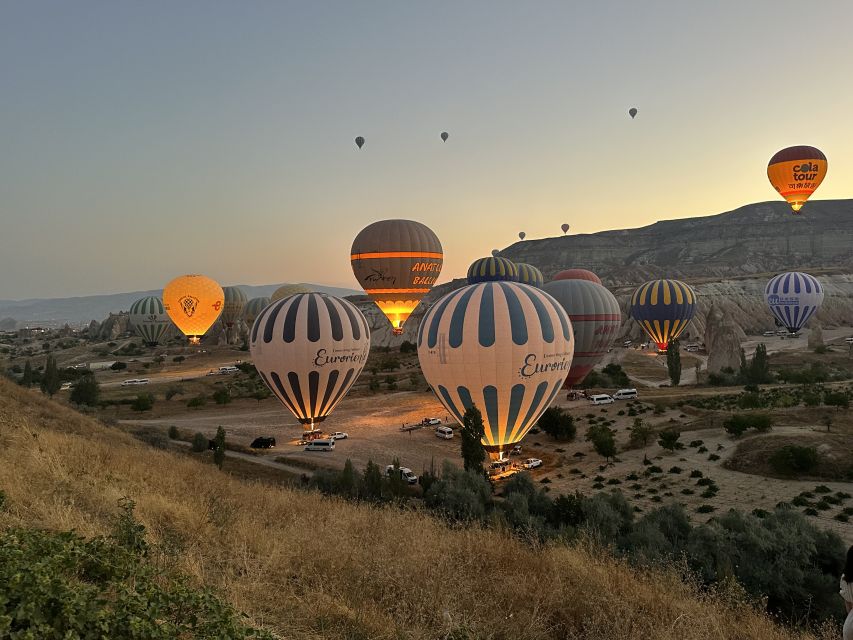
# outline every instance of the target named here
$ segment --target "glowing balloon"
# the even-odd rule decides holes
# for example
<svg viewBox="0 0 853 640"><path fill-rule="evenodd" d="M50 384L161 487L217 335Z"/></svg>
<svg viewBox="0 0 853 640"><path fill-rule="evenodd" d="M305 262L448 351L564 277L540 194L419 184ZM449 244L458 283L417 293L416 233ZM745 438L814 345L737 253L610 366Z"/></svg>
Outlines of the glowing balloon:
<svg viewBox="0 0 853 640"><path fill-rule="evenodd" d="M301 284L284 284L275 291L270 298L270 302L275 302L288 296L300 293L310 293L311 291L309 288Z"/></svg>
<svg viewBox="0 0 853 640"><path fill-rule="evenodd" d="M544 277L540 270L533 266L525 263L517 263L516 265L518 273L518 281L538 288L542 287L544 283Z"/></svg>
<svg viewBox="0 0 853 640"><path fill-rule="evenodd" d="M815 277L805 273L797 272L786 272L773 277L765 287L765 299L771 311L780 325L785 327L792 333L800 330L821 306L824 298L824 291L820 283Z"/></svg>
<svg viewBox="0 0 853 640"><path fill-rule="evenodd" d="M172 321L183 334L187 336L191 344L198 344L201 338L219 317L222 311L224 302L224 292L218 283L204 275L192 274L177 277L166 285L163 292L164 307Z"/></svg>
<svg viewBox="0 0 853 640"><path fill-rule="evenodd" d="M270 305L257 318L251 330L250 349L254 364L267 386L302 424L313 425L324 420L349 390L361 372L369 356L370 336L367 321L357 307L348 301L321 293L295 294Z"/></svg>
<svg viewBox="0 0 853 640"><path fill-rule="evenodd" d="M510 282L485 282L466 286L445 295L430 308L420 325L418 339L418 355L423 373L429 385L445 407L460 423L466 410L475 405L482 413L485 430L483 444L492 457L502 458L511 447L522 439L559 392L571 366L574 347L571 324L563 308L547 293L529 286Z"/></svg>
<svg viewBox="0 0 853 640"><path fill-rule="evenodd" d="M518 271L515 263L505 258L499 257L488 257L479 259L472 263L467 272L467 279L469 284L475 284L480 282L493 281L518 281Z"/></svg>
<svg viewBox="0 0 853 640"><path fill-rule="evenodd" d="M442 132L440 138L441 136L442 141L446 142L449 137L449 134L445 131L446 132Z"/></svg>
<svg viewBox="0 0 853 640"><path fill-rule="evenodd" d="M526 238L526 233L522 231L523 232L519 232L518 237L521 239L519 240L524 240L525 236Z"/></svg>
<svg viewBox="0 0 853 640"><path fill-rule="evenodd" d="M365 143L365 139L361 136L359 136L355 138L355 143L360 150Z"/></svg>
<svg viewBox="0 0 853 640"><path fill-rule="evenodd" d="M242 315L243 309L247 301L247 295L238 287L229 286L223 288L224 301L221 319L228 329L233 328L234 323L238 321Z"/></svg>
<svg viewBox="0 0 853 640"><path fill-rule="evenodd" d="M356 278L367 294L377 305L391 323L395 335L402 333L403 324L424 296L429 292L439 275L443 264L443 253L441 244L434 232L421 223L407 220L384 220L369 225L356 236L351 249L351 265Z"/></svg>
<svg viewBox="0 0 853 640"><path fill-rule="evenodd" d="M677 280L660 279L644 283L632 295L629 315L636 320L661 351L666 351L668 344L682 333L694 315L696 306L696 294L690 286Z"/></svg>
<svg viewBox="0 0 853 640"><path fill-rule="evenodd" d="M561 225L561 229L565 235L568 231L570 227L570 225L566 223L565 223Z"/></svg>
<svg viewBox="0 0 853 640"><path fill-rule="evenodd" d="M160 298L149 296L136 301L131 305L129 313L129 321L134 330L145 342L147 346L154 347L167 332L171 323Z"/></svg>
<svg viewBox="0 0 853 640"><path fill-rule="evenodd" d="M628 112L631 118L634 119L638 112L637 108L631 107Z"/></svg>
<svg viewBox="0 0 853 640"><path fill-rule="evenodd" d="M810 146L796 146L782 149L771 158L767 168L767 174L771 183L780 195L785 198L792 208L794 213L798 213L807 200L822 182L827 172L828 164L825 155L819 150Z"/></svg>
<svg viewBox="0 0 853 640"><path fill-rule="evenodd" d="M579 269L569 269L558 272L553 278L554 281L563 280L572 280L574 279L585 280L599 284L602 284L600 278L592 272L584 269Z"/></svg>
<svg viewBox="0 0 853 640"><path fill-rule="evenodd" d="M607 353L621 326L622 320L621 310L618 302L611 292L600 284L584 279L564 279L550 282L544 285L543 289L561 304L571 320L575 339L574 357L565 384L568 389L581 382L585 378Z"/></svg>
<svg viewBox="0 0 853 640"><path fill-rule="evenodd" d="M246 304L243 311L243 317L249 328L251 328L256 318L271 302L270 298L266 297L260 297L249 300Z"/></svg>

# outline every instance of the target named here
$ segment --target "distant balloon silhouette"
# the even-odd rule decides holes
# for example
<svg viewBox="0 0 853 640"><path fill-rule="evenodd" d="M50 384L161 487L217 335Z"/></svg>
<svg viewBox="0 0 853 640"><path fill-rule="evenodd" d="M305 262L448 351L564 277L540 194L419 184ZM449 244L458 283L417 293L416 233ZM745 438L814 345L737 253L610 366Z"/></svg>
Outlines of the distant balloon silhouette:
<svg viewBox="0 0 853 640"><path fill-rule="evenodd" d="M598 284L602 284L600 278L592 272L584 269L575 268L573 269L569 269L558 272L553 278L553 281L578 279L590 281Z"/></svg>
<svg viewBox="0 0 853 640"><path fill-rule="evenodd" d="M638 112L637 108L631 107L628 112L632 119L634 119Z"/></svg>
<svg viewBox="0 0 853 640"><path fill-rule="evenodd" d="M497 257L499 255L500 251L496 249L493 249L491 253L493 257Z"/></svg>
<svg viewBox="0 0 853 640"><path fill-rule="evenodd" d="M565 235L568 231L570 227L570 225L566 223L565 223L561 225L561 229Z"/></svg>
<svg viewBox="0 0 853 640"><path fill-rule="evenodd" d="M522 231L518 235L518 236L522 241L526 237L526 233Z"/></svg>
<svg viewBox="0 0 853 640"><path fill-rule="evenodd" d="M446 142L449 137L449 136L448 132L444 131L446 132L442 132L440 138L441 136L442 141Z"/></svg>
<svg viewBox="0 0 853 640"><path fill-rule="evenodd" d="M364 138L360 136L359 136L355 138L355 143L359 149L361 149L365 142Z"/></svg>

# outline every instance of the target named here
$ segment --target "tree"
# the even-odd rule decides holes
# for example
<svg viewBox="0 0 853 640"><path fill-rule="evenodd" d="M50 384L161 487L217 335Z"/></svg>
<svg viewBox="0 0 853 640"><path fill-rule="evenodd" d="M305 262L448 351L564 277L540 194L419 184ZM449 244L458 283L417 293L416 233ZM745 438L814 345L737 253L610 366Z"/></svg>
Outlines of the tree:
<svg viewBox="0 0 853 640"><path fill-rule="evenodd" d="M365 497L371 500L378 501L382 499L382 475L378 466L369 459L364 471L364 487Z"/></svg>
<svg viewBox="0 0 853 640"><path fill-rule="evenodd" d="M824 396L824 404L828 406L834 406L838 409L849 409L849 398L846 393L839 391L834 392L827 392Z"/></svg>
<svg viewBox="0 0 853 640"><path fill-rule="evenodd" d="M52 397L55 393L59 391L61 387L61 382L55 357L49 356L46 363L45 370L42 376L41 385L41 391Z"/></svg>
<svg viewBox="0 0 853 640"><path fill-rule="evenodd" d="M661 432L659 437L658 444L663 448L671 452L675 450L678 446L681 433L674 429L668 429Z"/></svg>
<svg viewBox="0 0 853 640"><path fill-rule="evenodd" d="M173 440L179 440L181 436L179 429L176 425L171 425L169 428L167 433L169 438Z"/></svg>
<svg viewBox="0 0 853 640"><path fill-rule="evenodd" d="M191 450L192 449L193 452L200 453L208 450L208 438L202 433L198 432L193 435Z"/></svg>
<svg viewBox="0 0 853 640"><path fill-rule="evenodd" d="M616 449L614 431L609 428L599 424L591 426L587 432L586 439L592 442L595 451L607 461L616 455Z"/></svg>
<svg viewBox="0 0 853 640"><path fill-rule="evenodd" d="M225 458L225 431L223 427L219 425L214 440L215 447L214 450L214 462L220 470L222 469Z"/></svg>
<svg viewBox="0 0 853 640"><path fill-rule="evenodd" d="M31 387L34 381L34 377L31 363L28 359L25 364L22 377L20 381L20 385L27 387Z"/></svg>
<svg viewBox="0 0 853 640"><path fill-rule="evenodd" d="M73 385L70 396L70 401L78 405L97 406L100 394L100 387L94 375L89 374L83 376Z"/></svg>
<svg viewBox="0 0 853 640"><path fill-rule="evenodd" d="M344 469L340 472L338 484L339 491L344 495L350 497L355 497L358 493L358 478L351 460L348 457L345 462Z"/></svg>
<svg viewBox="0 0 853 640"><path fill-rule="evenodd" d="M629 428L630 435L629 440L630 445L635 447L638 446L646 447L654 435L654 431L651 426L646 425L642 419L638 417L634 420L633 426Z"/></svg>
<svg viewBox="0 0 853 640"><path fill-rule="evenodd" d="M544 411L537 424L543 431L556 440L566 441L570 441L574 440L576 433L576 428L573 422L573 418L560 407L550 407Z"/></svg>
<svg viewBox="0 0 853 640"><path fill-rule="evenodd" d="M141 412L152 410L154 403L154 396L149 393L143 393L137 395L136 399L132 402L131 407L134 411Z"/></svg>
<svg viewBox="0 0 853 640"><path fill-rule="evenodd" d="M486 452L482 445L482 440L484 436L484 427L481 413L477 407L473 405L464 413L461 434L461 453L463 460L463 466L466 471L484 472L483 466L486 456Z"/></svg>
<svg viewBox="0 0 853 640"><path fill-rule="evenodd" d="M230 403L232 400L230 392L228 388L223 388L215 391L212 395L212 397L216 404L223 405Z"/></svg>
<svg viewBox="0 0 853 640"><path fill-rule="evenodd" d="M828 431L829 433L833 422L832 417L828 414L824 414L821 419L822 423L825 425L827 433Z"/></svg>
<svg viewBox="0 0 853 640"><path fill-rule="evenodd" d="M680 345L677 339L670 342L667 349L666 358L667 370L672 386L679 386L682 371L680 353Z"/></svg>

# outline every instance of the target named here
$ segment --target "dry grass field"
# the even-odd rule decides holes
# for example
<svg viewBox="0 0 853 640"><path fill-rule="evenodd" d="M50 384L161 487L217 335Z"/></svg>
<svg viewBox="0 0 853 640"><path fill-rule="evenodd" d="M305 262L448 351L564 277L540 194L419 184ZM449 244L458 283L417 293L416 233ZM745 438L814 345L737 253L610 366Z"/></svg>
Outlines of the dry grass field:
<svg viewBox="0 0 853 640"><path fill-rule="evenodd" d="M254 621L286 639L451 638L598 639L651 638L687 640L735 638L778 640L812 637L783 629L730 594L702 594L670 573L639 573L599 550L559 546L536 548L503 533L478 528L452 529L432 517L416 511L358 506L308 493L243 481L185 456L154 449L30 391L0 380L0 488L8 498L0 516L1 527L28 526L98 535L107 533L119 499L126 495L137 501L137 513L154 543L162 543L174 552L174 563L198 583L216 588Z"/></svg>

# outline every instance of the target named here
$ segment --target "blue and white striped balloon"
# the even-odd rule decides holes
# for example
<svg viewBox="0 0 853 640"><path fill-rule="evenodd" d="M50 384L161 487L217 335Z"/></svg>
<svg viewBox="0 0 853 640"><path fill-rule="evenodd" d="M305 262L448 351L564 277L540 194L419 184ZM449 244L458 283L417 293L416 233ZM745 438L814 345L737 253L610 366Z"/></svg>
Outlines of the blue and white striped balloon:
<svg viewBox="0 0 853 640"><path fill-rule="evenodd" d="M321 293L305 293L290 296L269 305L256 319L251 332L250 348L255 366L268 387L301 423L313 425L324 420L349 390L361 372L367 360L370 346L369 328L363 314L348 301Z"/></svg>
<svg viewBox="0 0 853 640"><path fill-rule="evenodd" d="M765 299L771 311L778 321L792 333L800 330L814 314L822 304L824 296L824 291L819 281L813 276L800 272L786 272L773 277L765 287Z"/></svg>
<svg viewBox="0 0 853 640"><path fill-rule="evenodd" d="M572 325L562 306L546 292L525 284L501 281L472 284L449 293L435 303L421 322L418 339L418 354L424 376L443 405L460 423L466 410L475 404L483 415L485 429L484 446L493 457L502 457L507 450L522 439L559 392L571 366L574 350Z"/></svg>

